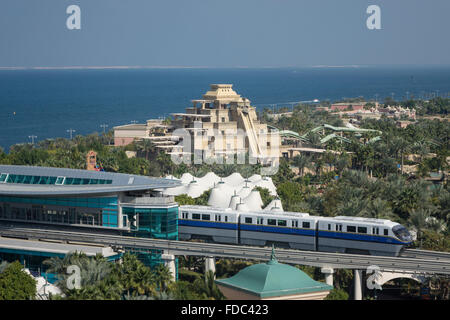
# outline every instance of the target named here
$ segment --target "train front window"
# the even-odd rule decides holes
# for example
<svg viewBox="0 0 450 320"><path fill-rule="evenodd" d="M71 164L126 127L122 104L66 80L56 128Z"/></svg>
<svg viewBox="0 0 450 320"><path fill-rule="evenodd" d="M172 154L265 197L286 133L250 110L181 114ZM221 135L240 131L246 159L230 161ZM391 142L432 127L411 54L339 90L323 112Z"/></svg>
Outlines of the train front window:
<svg viewBox="0 0 450 320"><path fill-rule="evenodd" d="M403 241L412 241L412 239L411 235L407 229L403 226L401 225L397 225L392 228L392 230L393 232L396 237Z"/></svg>

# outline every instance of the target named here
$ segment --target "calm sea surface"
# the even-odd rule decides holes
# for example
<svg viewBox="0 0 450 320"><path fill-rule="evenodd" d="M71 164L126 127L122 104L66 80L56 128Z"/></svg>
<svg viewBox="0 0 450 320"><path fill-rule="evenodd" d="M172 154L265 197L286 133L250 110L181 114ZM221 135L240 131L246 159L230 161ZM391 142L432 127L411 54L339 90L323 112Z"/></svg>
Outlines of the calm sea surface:
<svg viewBox="0 0 450 320"><path fill-rule="evenodd" d="M250 99L259 109L270 104L298 101L304 101L316 99L333 101L347 97L363 96L367 99L374 99L376 94L380 100L393 94L396 99L404 98L407 94L418 97L428 94L447 96L450 91L450 67L404 67L400 68L376 67L361 67L357 68L296 68L274 69L158 69L94 70L0 70L0 146L7 151L11 145L16 143L31 142L29 136L35 135L38 141L46 138L69 137L68 129L76 130L74 134L84 134L103 131L100 124L107 124L109 129L115 126L129 123L133 120L143 124L147 119L168 115L173 112L183 112L192 99L200 99L212 83L231 83L239 94Z"/></svg>

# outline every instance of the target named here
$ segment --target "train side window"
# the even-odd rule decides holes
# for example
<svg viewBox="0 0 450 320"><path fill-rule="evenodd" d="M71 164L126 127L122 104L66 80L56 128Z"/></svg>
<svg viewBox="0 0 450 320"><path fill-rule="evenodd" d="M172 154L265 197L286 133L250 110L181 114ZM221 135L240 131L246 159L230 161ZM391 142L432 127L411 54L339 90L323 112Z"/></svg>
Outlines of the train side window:
<svg viewBox="0 0 450 320"><path fill-rule="evenodd" d="M337 224L335 228L336 230L337 231L343 232L342 231L342 225L341 224Z"/></svg>
<svg viewBox="0 0 450 320"><path fill-rule="evenodd" d="M262 225L263 223L263 218L262 217L258 217L257 220L257 224Z"/></svg>
<svg viewBox="0 0 450 320"><path fill-rule="evenodd" d="M210 220L210 215L208 214L202 214L202 220Z"/></svg>
<svg viewBox="0 0 450 320"><path fill-rule="evenodd" d="M225 216L225 222L228 222L228 216Z"/></svg>
<svg viewBox="0 0 450 320"><path fill-rule="evenodd" d="M302 222L302 227L305 228L310 228L310 222Z"/></svg>
<svg viewBox="0 0 450 320"><path fill-rule="evenodd" d="M331 224L328 224L328 230L331 231Z"/></svg>
<svg viewBox="0 0 450 320"><path fill-rule="evenodd" d="M388 229L384 229L384 235L387 236L388 236Z"/></svg>
<svg viewBox="0 0 450 320"><path fill-rule="evenodd" d="M268 225L276 225L276 219L268 219L267 222Z"/></svg>
<svg viewBox="0 0 450 320"><path fill-rule="evenodd" d="M354 226L347 226L347 232L356 232L356 227Z"/></svg>
<svg viewBox="0 0 450 320"><path fill-rule="evenodd" d="M287 221L285 220L278 220L277 224L279 225L277 226L287 226Z"/></svg>
<svg viewBox="0 0 450 320"><path fill-rule="evenodd" d="M192 214L192 219L200 220L201 216L200 214Z"/></svg>
<svg viewBox="0 0 450 320"><path fill-rule="evenodd" d="M365 227L358 227L358 233L367 233L367 228Z"/></svg>
<svg viewBox="0 0 450 320"><path fill-rule="evenodd" d="M250 217L245 217L245 223L250 224L254 223L252 222L252 218Z"/></svg>
<svg viewBox="0 0 450 320"><path fill-rule="evenodd" d="M379 233L379 228L375 227L373 229L373 234L374 234L378 235Z"/></svg>

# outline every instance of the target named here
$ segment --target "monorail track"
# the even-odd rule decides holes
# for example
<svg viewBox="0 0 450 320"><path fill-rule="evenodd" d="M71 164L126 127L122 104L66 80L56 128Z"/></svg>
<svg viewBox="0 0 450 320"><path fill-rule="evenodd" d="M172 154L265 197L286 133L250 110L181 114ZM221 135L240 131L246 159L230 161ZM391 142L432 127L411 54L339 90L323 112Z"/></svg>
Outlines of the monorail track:
<svg viewBox="0 0 450 320"><path fill-rule="evenodd" d="M30 239L54 240L90 243L126 249L131 248L141 250L161 250L168 254L176 255L211 256L217 257L246 259L264 261L269 259L271 252L271 248L196 242L186 241L164 240L94 233L51 230L42 228L16 227L12 225L0 224L0 236ZM378 266L381 271L386 271L423 274L437 274L450 276L450 262L446 253L409 249L403 253L407 256L395 257L373 256L297 250L291 249L277 249L276 254L280 262L321 267L326 267L364 270L371 266Z"/></svg>

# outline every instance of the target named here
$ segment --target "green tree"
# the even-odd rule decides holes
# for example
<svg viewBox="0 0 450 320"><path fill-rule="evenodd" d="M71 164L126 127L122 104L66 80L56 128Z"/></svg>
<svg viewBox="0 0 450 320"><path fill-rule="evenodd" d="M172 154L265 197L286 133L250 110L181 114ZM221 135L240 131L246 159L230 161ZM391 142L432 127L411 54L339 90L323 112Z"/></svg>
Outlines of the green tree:
<svg viewBox="0 0 450 320"><path fill-rule="evenodd" d="M0 274L0 300L31 300L35 299L36 293L36 280L34 280L32 276L28 274L23 270L23 266L17 261L7 265Z"/></svg>

